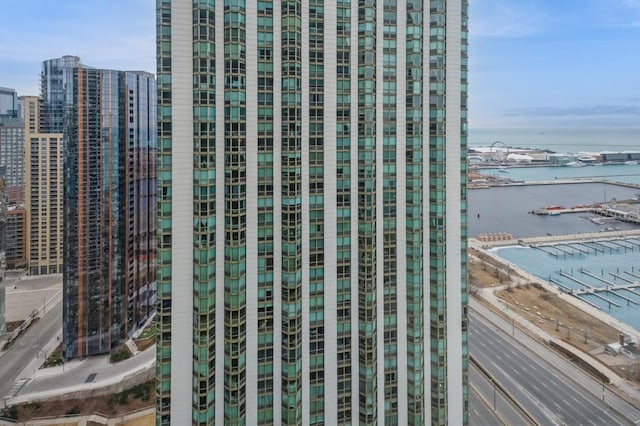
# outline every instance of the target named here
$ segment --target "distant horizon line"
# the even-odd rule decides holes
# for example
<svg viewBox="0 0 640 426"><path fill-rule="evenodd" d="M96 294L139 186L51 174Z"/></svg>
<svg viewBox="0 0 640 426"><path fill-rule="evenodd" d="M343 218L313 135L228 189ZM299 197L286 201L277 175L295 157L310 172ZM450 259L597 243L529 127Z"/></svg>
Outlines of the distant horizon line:
<svg viewBox="0 0 640 426"><path fill-rule="evenodd" d="M469 125L468 130L493 130L497 129L506 130L534 130L539 129L546 130L544 129L553 130L564 130L587 129L594 130L592 129L609 130L636 130L640 131L640 125L634 126L621 126L617 125L613 126L585 126L581 125L567 126L533 126L529 125L525 126L475 126Z"/></svg>

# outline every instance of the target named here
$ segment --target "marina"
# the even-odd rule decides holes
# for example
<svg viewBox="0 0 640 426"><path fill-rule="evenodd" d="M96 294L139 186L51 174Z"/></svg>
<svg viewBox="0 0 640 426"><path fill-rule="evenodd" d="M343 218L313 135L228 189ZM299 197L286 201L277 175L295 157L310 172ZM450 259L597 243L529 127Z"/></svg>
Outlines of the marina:
<svg viewBox="0 0 640 426"><path fill-rule="evenodd" d="M483 168L475 169L469 193L469 236L478 240L483 247L513 266L523 270L570 296L640 331L640 184L640 170L637 164L590 164L590 158L579 156L579 167L503 164L491 169Z"/></svg>
<svg viewBox="0 0 640 426"><path fill-rule="evenodd" d="M569 241L525 242L521 240L519 246L497 247L491 250L498 256L518 267L546 281L560 291L578 298L589 305L605 312L640 331L640 235L577 239Z"/></svg>

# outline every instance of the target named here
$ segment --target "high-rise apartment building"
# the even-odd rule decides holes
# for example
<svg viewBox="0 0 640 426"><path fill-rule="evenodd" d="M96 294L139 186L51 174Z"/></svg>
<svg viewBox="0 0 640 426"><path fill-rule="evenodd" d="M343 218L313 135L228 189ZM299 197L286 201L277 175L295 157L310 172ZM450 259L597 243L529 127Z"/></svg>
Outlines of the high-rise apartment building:
<svg viewBox="0 0 640 426"><path fill-rule="evenodd" d="M468 423L467 352L466 174L467 120L467 0L398 1L296 0L224 1L158 0L158 34L158 267L157 424L411 425Z"/></svg>
<svg viewBox="0 0 640 426"><path fill-rule="evenodd" d="M26 177L25 200L27 215L27 229L25 245L27 254L27 270L30 275L51 274L62 273L63 257L63 194L64 164L64 145L62 133L41 133L39 124L40 110L40 98L33 96L20 97L23 108L25 128L25 147Z"/></svg>
<svg viewBox="0 0 640 426"><path fill-rule="evenodd" d="M25 174L24 161L24 123L21 119L15 118L0 117L0 166L6 166L5 183L7 187L23 187Z"/></svg>
<svg viewBox="0 0 640 426"><path fill-rule="evenodd" d="M153 75L145 72L128 72L87 68L80 65L73 69L71 87L72 101L62 100L67 107L62 120L68 124L65 130L64 218L63 317L63 355L66 359L79 358L109 352L141 326L155 308L155 215L156 193L155 179L156 149L156 85ZM49 119L58 115L49 111Z"/></svg>
<svg viewBox="0 0 640 426"><path fill-rule="evenodd" d="M62 273L63 255L62 247L63 237L63 171L64 158L62 134L54 134L28 133L26 158L27 162L27 182L25 194L25 200L27 204L27 218L29 229L27 234L28 272L31 275Z"/></svg>

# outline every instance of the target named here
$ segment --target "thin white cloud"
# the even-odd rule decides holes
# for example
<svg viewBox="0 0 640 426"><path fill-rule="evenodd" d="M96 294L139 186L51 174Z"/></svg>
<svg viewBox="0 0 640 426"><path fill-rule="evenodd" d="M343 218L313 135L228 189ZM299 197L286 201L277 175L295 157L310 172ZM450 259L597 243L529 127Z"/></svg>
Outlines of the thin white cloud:
<svg viewBox="0 0 640 426"><path fill-rule="evenodd" d="M528 0L521 0L517 1L507 0L470 0L470 6L471 10L470 12L473 16L470 26L470 31L473 36L491 37L500 38L517 38L539 33L543 30L545 19L545 14L536 3Z"/></svg>
<svg viewBox="0 0 640 426"><path fill-rule="evenodd" d="M640 0L622 0L622 4L630 8L640 8Z"/></svg>
<svg viewBox="0 0 640 426"><path fill-rule="evenodd" d="M42 61L66 55L78 55L84 64L98 68L155 72L155 10L153 0L104 0L87 2L82 0L67 0L54 7L55 13L41 6L40 0L23 0L4 10L6 25L0 26L0 38L20 42L4 43L0 51L0 85L17 88L20 94L37 94L39 85L39 74ZM122 8L127 8L127 13L122 13Z"/></svg>
<svg viewBox="0 0 640 426"><path fill-rule="evenodd" d="M516 108L505 111L505 115L510 116L526 116L549 117L593 117L616 116L622 116L635 117L640 116L640 106L626 105L603 105L561 107L552 106L536 107Z"/></svg>

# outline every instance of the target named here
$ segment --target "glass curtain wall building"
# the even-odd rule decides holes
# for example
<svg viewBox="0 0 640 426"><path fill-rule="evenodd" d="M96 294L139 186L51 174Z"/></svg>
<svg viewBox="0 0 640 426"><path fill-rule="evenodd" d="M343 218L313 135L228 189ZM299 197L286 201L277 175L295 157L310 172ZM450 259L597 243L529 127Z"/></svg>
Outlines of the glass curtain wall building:
<svg viewBox="0 0 640 426"><path fill-rule="evenodd" d="M63 133L65 130L65 117L72 105L73 99L73 84L74 70L81 65L79 57L67 55L62 57L47 60L42 63L41 78L41 98L42 104L40 110L40 132L45 133Z"/></svg>
<svg viewBox="0 0 640 426"><path fill-rule="evenodd" d="M4 118L0 116L0 166L6 167L5 181L6 187L24 187L25 179L25 171L24 148L25 140L24 123L22 119L14 118Z"/></svg>
<svg viewBox="0 0 640 426"><path fill-rule="evenodd" d="M157 0L158 98L158 281L157 424L304 425L336 424L405 425L468 424L467 349L467 210L466 199L467 111L467 0L359 0Z"/></svg>
<svg viewBox="0 0 640 426"><path fill-rule="evenodd" d="M155 308L155 214L156 192L155 182L156 146L156 86L154 76L148 73L92 69L79 66L73 69L72 88L73 99L64 117L68 125L65 132L66 145L64 195L63 342L63 354L66 359L79 358L109 352L137 329Z"/></svg>
<svg viewBox="0 0 640 426"><path fill-rule="evenodd" d="M18 118L19 114L18 113L19 110L17 93L15 89L0 87L0 118Z"/></svg>

